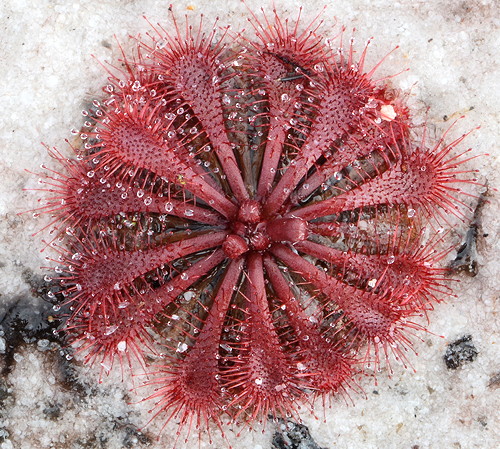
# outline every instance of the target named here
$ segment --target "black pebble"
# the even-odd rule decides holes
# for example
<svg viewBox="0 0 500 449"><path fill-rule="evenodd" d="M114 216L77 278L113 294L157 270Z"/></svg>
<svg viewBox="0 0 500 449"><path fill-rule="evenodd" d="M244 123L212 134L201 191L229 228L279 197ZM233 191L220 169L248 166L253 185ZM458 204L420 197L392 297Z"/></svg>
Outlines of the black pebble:
<svg viewBox="0 0 500 449"><path fill-rule="evenodd" d="M472 341L472 335L465 335L454 342L449 344L443 357L447 368L454 370L467 363L473 362L477 358L478 352Z"/></svg>

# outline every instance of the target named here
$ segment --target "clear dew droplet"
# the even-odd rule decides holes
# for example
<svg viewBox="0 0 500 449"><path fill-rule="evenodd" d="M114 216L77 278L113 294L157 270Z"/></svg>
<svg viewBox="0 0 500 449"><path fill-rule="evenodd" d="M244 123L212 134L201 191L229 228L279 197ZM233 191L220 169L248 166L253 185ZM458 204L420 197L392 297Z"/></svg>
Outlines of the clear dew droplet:
<svg viewBox="0 0 500 449"><path fill-rule="evenodd" d="M167 44L165 40L160 40L162 41L158 41L155 46L157 50L163 49Z"/></svg>
<svg viewBox="0 0 500 449"><path fill-rule="evenodd" d="M105 328L104 336L105 335L107 336L112 334L117 331L118 327L117 325L112 325L114 326L109 326Z"/></svg>
<svg viewBox="0 0 500 449"><path fill-rule="evenodd" d="M367 284L368 284L369 287L374 288L376 286L377 280L378 279L374 278L370 280L369 280Z"/></svg>
<svg viewBox="0 0 500 449"><path fill-rule="evenodd" d="M191 291L186 291L183 295L185 301L187 302L191 301L194 297L195 296L195 292Z"/></svg>

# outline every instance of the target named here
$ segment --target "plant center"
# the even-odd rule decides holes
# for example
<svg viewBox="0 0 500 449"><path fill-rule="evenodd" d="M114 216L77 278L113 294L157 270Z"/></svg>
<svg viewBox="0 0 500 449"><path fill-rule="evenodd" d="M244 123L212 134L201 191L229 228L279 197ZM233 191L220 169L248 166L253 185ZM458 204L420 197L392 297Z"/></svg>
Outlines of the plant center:
<svg viewBox="0 0 500 449"><path fill-rule="evenodd" d="M232 232L227 236L223 246L223 250L228 257L235 259L249 251L254 251L263 252L275 242L288 242L295 243L306 239L308 235L308 231L307 222L300 218L285 218L278 216L263 218L263 209L261 203L255 200L246 200L240 205L236 219L230 223L229 228Z"/></svg>

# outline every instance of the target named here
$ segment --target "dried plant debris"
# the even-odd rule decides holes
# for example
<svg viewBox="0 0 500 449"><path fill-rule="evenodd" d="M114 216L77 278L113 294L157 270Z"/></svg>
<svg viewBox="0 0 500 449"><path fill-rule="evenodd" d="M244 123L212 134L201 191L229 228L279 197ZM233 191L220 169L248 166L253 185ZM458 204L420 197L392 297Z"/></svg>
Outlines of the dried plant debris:
<svg viewBox="0 0 500 449"><path fill-rule="evenodd" d="M478 256L477 247L477 241L482 227L481 222L481 211L486 202L485 197L488 191L487 190L479 197L471 223L465 236L465 240L457 251L457 257L451 262L449 267L451 271L462 272L471 277L475 277L478 273L479 268L477 260ZM487 235L483 235L483 237L487 237Z"/></svg>
<svg viewBox="0 0 500 449"><path fill-rule="evenodd" d="M488 387L492 389L498 389L496 388L500 387L500 372L496 372L498 373L494 373L490 378L488 385Z"/></svg>

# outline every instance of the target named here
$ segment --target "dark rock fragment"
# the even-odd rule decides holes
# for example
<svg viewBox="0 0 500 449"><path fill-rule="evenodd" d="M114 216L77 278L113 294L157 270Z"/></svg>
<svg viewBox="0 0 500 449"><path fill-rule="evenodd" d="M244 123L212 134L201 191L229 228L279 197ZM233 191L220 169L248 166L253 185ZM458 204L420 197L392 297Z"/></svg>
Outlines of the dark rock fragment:
<svg viewBox="0 0 500 449"><path fill-rule="evenodd" d="M277 424L277 431L274 433L271 448L274 449L328 449L318 446L310 434L308 427L304 425L296 423L292 421L279 418L274 420Z"/></svg>
<svg viewBox="0 0 500 449"><path fill-rule="evenodd" d="M449 344L443 357L447 368L454 370L467 363L473 362L477 358L478 352L472 341L472 335L466 335Z"/></svg>

